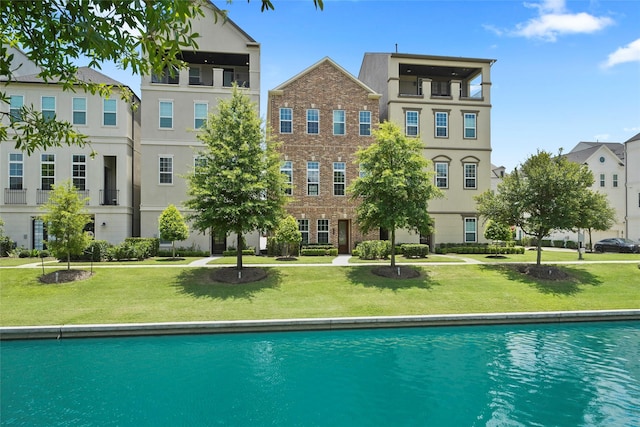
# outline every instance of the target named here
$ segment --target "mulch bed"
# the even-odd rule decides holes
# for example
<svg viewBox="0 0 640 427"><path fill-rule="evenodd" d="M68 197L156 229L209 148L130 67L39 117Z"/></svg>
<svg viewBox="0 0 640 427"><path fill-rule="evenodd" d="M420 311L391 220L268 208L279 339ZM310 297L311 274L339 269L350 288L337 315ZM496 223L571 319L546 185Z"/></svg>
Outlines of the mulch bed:
<svg viewBox="0 0 640 427"><path fill-rule="evenodd" d="M90 271L82 270L77 270L71 269L69 270L61 270L43 275L39 278L40 282L45 284L66 283L86 279L92 276L92 274Z"/></svg>
<svg viewBox="0 0 640 427"><path fill-rule="evenodd" d="M553 281L560 281L569 280L574 277L558 267L547 265L523 264L518 264L513 266L520 273L533 277L537 279Z"/></svg>
<svg viewBox="0 0 640 427"><path fill-rule="evenodd" d="M234 267L227 267L223 268L217 268L212 271L210 278L217 282L236 284L247 283L259 281L267 277L267 271L261 268L256 268L252 267L248 268L243 268L241 271L241 277L238 277L238 270Z"/></svg>
<svg viewBox="0 0 640 427"><path fill-rule="evenodd" d="M403 266L398 266L394 267L388 266L373 268L372 272L376 275L387 278L394 279L410 279L420 277L420 272L414 268ZM399 270L400 274L397 274Z"/></svg>

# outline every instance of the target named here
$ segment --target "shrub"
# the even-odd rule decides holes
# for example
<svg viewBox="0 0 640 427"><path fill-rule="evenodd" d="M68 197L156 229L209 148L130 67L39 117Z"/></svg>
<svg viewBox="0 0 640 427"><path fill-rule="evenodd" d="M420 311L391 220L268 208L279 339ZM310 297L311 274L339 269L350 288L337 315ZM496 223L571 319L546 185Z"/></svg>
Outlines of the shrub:
<svg viewBox="0 0 640 427"><path fill-rule="evenodd" d="M567 240L569 241L566 241L566 248L573 249L577 249L578 245L577 242L571 240Z"/></svg>
<svg viewBox="0 0 640 427"><path fill-rule="evenodd" d="M26 249L21 249L19 252L19 258L29 258L31 255L31 251Z"/></svg>
<svg viewBox="0 0 640 427"><path fill-rule="evenodd" d="M267 237L267 255L272 257L281 256L284 252L285 242L278 242L275 237ZM300 252L300 245L295 242L289 244L288 252L289 256L298 256Z"/></svg>
<svg viewBox="0 0 640 427"><path fill-rule="evenodd" d="M564 248L565 246L565 241L563 240L553 240L553 247L558 248Z"/></svg>
<svg viewBox="0 0 640 427"><path fill-rule="evenodd" d="M0 237L0 256L4 257L9 255L9 254L13 248L14 249L16 245L15 244L8 236L4 236Z"/></svg>
<svg viewBox="0 0 640 427"><path fill-rule="evenodd" d="M207 257L211 254L207 251L205 251L198 249L194 249L190 247L176 247L176 256L189 257ZM173 257L173 250L159 249L157 256L160 257L164 257L168 258Z"/></svg>
<svg viewBox="0 0 640 427"><path fill-rule="evenodd" d="M224 251L223 252L223 256L226 257L236 256L237 254L237 249L231 247ZM242 255L255 255L255 248L251 247L242 250Z"/></svg>
<svg viewBox="0 0 640 427"><path fill-rule="evenodd" d="M129 237L125 239L125 243L128 243L136 245L144 245L138 247L142 247L145 253L144 256L146 258L153 257L157 256L159 250L160 240L159 238L151 238L133 237Z"/></svg>
<svg viewBox="0 0 640 427"><path fill-rule="evenodd" d="M50 252L47 250L43 250L39 251L39 257L42 258L48 258L50 256Z"/></svg>
<svg viewBox="0 0 640 427"><path fill-rule="evenodd" d="M383 259L387 259L391 252L391 245L390 241L384 240L370 240L361 242L358 247L359 253L359 257L366 260Z"/></svg>
<svg viewBox="0 0 640 427"><path fill-rule="evenodd" d="M406 258L424 258L428 256L429 246L425 244L402 244L402 252Z"/></svg>

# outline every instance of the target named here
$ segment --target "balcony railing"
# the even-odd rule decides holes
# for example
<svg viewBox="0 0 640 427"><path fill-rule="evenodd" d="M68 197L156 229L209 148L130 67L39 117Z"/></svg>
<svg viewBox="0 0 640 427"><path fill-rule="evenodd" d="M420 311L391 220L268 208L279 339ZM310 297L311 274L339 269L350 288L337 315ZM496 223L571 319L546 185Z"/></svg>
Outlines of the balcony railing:
<svg viewBox="0 0 640 427"><path fill-rule="evenodd" d="M37 189L36 196L36 204L45 204L48 202L51 190L47 190Z"/></svg>
<svg viewBox="0 0 640 427"><path fill-rule="evenodd" d="M100 201L100 205L111 205L115 206L119 205L119 190L109 190L101 189L99 196Z"/></svg>
<svg viewBox="0 0 640 427"><path fill-rule="evenodd" d="M26 197L27 189L13 189L5 188L4 199L4 204L26 204Z"/></svg>
<svg viewBox="0 0 640 427"><path fill-rule="evenodd" d="M85 205L89 206L90 191L88 190L78 190L77 193L80 200L85 200Z"/></svg>

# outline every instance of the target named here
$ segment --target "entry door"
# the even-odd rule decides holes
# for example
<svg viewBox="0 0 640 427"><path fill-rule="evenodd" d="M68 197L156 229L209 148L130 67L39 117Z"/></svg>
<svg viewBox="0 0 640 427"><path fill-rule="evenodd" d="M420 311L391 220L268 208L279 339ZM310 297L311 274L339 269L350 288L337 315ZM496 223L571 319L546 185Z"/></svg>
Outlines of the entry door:
<svg viewBox="0 0 640 427"><path fill-rule="evenodd" d="M338 250L340 254L349 254L349 220L338 220Z"/></svg>
<svg viewBox="0 0 640 427"><path fill-rule="evenodd" d="M212 231L211 236L211 254L215 254L220 255L226 250L226 232L220 232Z"/></svg>

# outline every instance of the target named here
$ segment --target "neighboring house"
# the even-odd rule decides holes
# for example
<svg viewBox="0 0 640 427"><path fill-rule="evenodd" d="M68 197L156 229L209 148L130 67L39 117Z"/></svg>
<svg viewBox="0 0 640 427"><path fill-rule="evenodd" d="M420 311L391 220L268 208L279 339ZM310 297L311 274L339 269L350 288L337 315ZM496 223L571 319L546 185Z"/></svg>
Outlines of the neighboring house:
<svg viewBox="0 0 640 427"><path fill-rule="evenodd" d="M496 167L492 163L491 168L491 190L496 191L497 191L498 185L503 179L506 173L506 168L503 166Z"/></svg>
<svg viewBox="0 0 640 427"><path fill-rule="evenodd" d="M304 243L325 243L337 246L340 253L348 254L362 240L379 238L379 232L364 236L358 228L355 219L356 202L352 201L347 193L347 187L360 175L360 168L356 161L356 151L369 145L375 141L372 132L379 123L379 103L380 95L345 70L329 58L324 58L269 92L267 120L275 139L281 142L282 172L289 178L291 200L286 209L298 222Z"/></svg>
<svg viewBox="0 0 640 427"><path fill-rule="evenodd" d="M205 16L192 20L193 31L201 35L197 40L199 50L182 50L182 58L189 66L174 74L166 70L163 75L143 76L141 90L144 106L142 110L142 136L141 141L142 165L141 233L145 237L159 237L158 217L169 204L173 204L184 214L188 214L183 204L187 199L188 182L183 176L192 171L197 158L197 151L204 146L197 139L198 129L204 124L209 113L215 113L219 100L231 97L233 82L244 89L259 110L260 78L260 45L229 19L215 18L215 13L219 11L214 5L207 3L202 5ZM235 246L235 236L225 237L224 230L212 230L205 235L192 230L190 238L179 244L220 254L228 245ZM247 236L247 245L259 247L259 234ZM171 242L161 242L167 245Z"/></svg>
<svg viewBox="0 0 640 427"><path fill-rule="evenodd" d="M626 164L626 209L624 218L626 222L625 237L638 241L640 241L640 132L625 142L624 145Z"/></svg>
<svg viewBox="0 0 640 427"><path fill-rule="evenodd" d="M87 136L89 143L85 147L67 146L37 150L30 155L14 147L9 128L9 139L0 143L0 184L4 192L0 205L0 215L5 223L4 232L21 247L41 250L47 237L46 226L38 217L43 214L41 206L48 201L52 185L71 179L81 197L88 198L87 209L94 221L85 229L94 233L96 239L120 244L126 237L139 236L139 141L140 115L121 99L117 88L109 99L78 90L63 92L62 85L54 81L45 82L35 74L19 74L13 76L11 83L3 88L10 98L10 104L2 103L1 109L18 118L21 106L32 106L43 114L72 123L77 131ZM80 66L77 76L82 80L116 86L120 83L90 68ZM38 72L37 67L21 53L13 57L24 64L17 69ZM133 102L139 103L139 99L134 96Z"/></svg>
<svg viewBox="0 0 640 427"><path fill-rule="evenodd" d="M401 126L407 136L418 137L424 142L424 156L433 162L435 185L443 191L445 197L429 201L428 210L434 221L434 234L429 236L410 235L398 237L399 241L422 241L433 246L439 243L458 242L483 242L482 222L477 213L474 197L491 188L492 175L491 154L491 126L490 69L495 60L470 58L391 53L365 53L358 78L382 96L380 103L380 121L388 120Z"/></svg>

